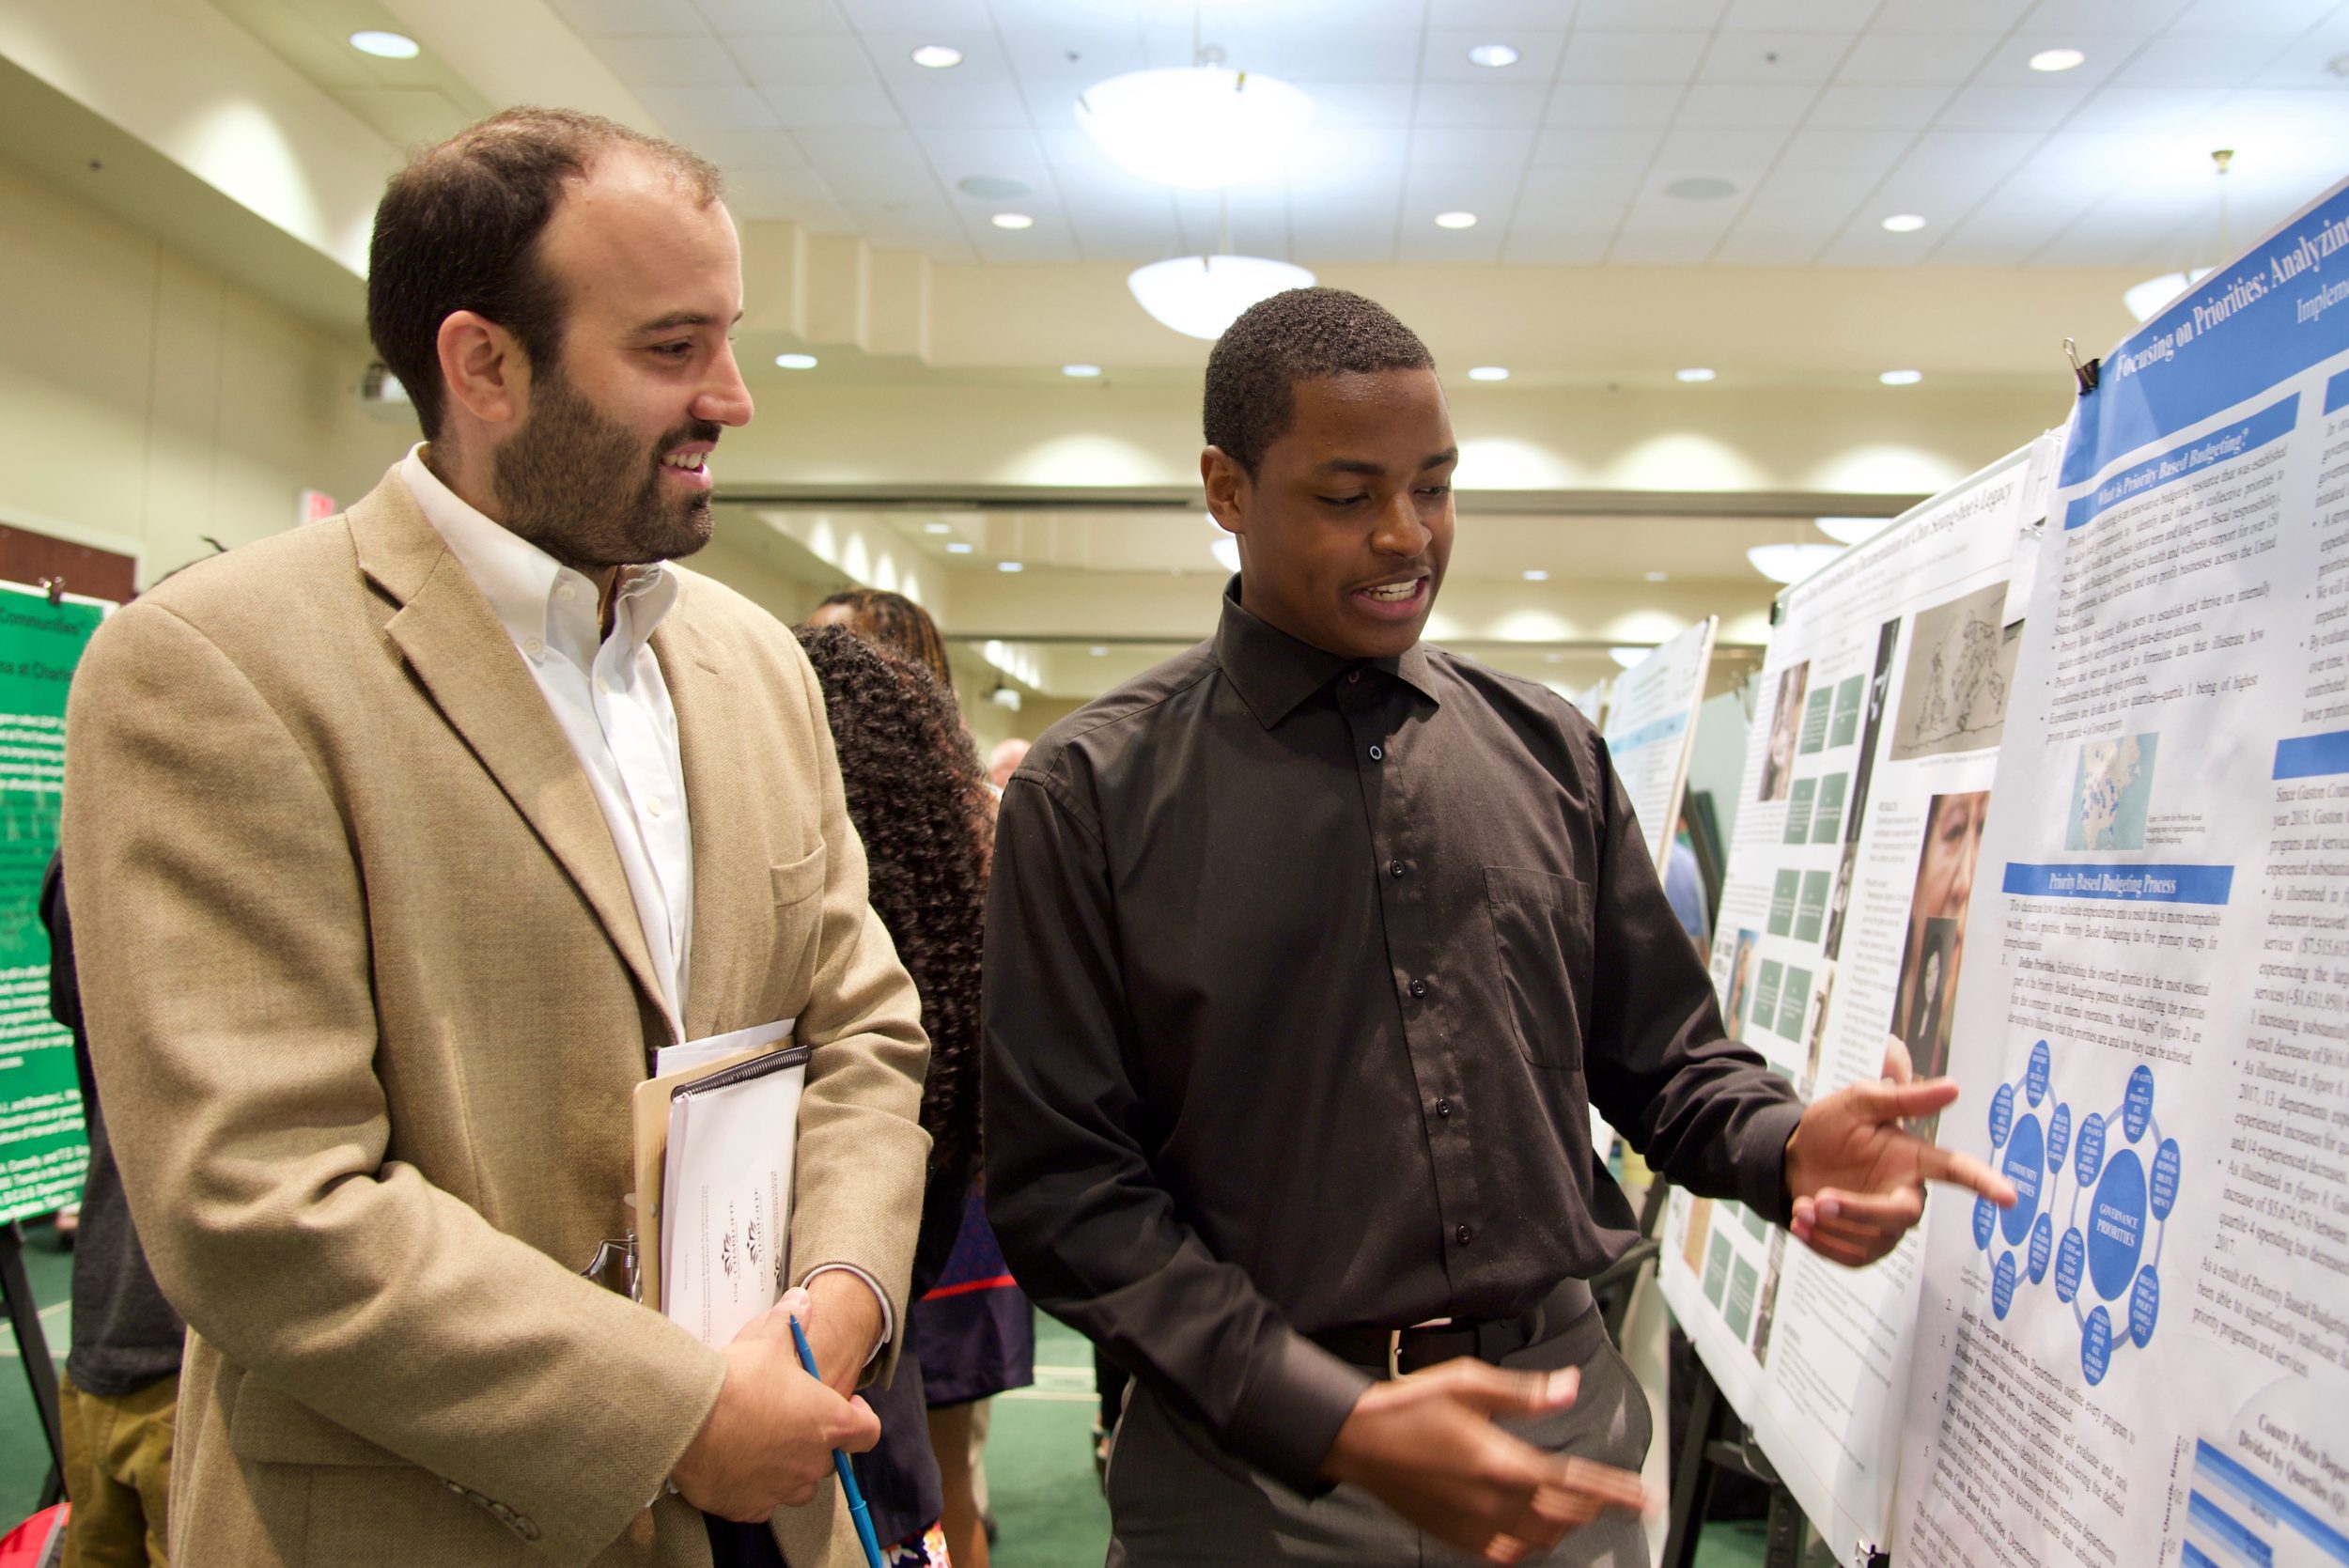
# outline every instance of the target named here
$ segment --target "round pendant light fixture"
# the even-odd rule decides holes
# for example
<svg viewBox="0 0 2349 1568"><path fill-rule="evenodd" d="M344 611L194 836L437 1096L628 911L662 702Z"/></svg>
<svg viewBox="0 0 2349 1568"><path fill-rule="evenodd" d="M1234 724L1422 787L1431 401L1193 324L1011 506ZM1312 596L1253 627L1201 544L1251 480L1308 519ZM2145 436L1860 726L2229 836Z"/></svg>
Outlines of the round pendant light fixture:
<svg viewBox="0 0 2349 1568"><path fill-rule="evenodd" d="M1128 287L1139 303L1155 320L1187 336L1214 340L1247 308L1276 293L1315 285L1315 274L1301 267L1269 258L1228 255L1185 256L1145 265L1128 275Z"/></svg>
<svg viewBox="0 0 2349 1568"><path fill-rule="evenodd" d="M1313 100L1297 87L1269 76L1205 64L1190 67L1128 72L1094 85L1076 100L1076 121L1108 158L1126 171L1158 183L1191 189L1206 189L1281 174L1313 117Z"/></svg>

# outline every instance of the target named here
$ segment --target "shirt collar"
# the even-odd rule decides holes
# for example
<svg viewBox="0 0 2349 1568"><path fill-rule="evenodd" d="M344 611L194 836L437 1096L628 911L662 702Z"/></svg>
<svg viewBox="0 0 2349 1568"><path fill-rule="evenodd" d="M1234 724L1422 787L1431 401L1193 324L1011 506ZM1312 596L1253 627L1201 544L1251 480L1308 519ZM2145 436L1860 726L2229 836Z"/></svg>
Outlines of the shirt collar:
<svg viewBox="0 0 2349 1568"><path fill-rule="evenodd" d="M1380 671L1398 679L1433 703L1438 700L1430 675L1428 656L1423 644L1415 643L1395 659L1353 660L1309 644L1277 629L1244 609L1239 600L1240 579L1235 575L1226 585L1215 644L1218 661L1225 676L1262 726L1269 730L1343 672L1362 669Z"/></svg>
<svg viewBox="0 0 2349 1568"><path fill-rule="evenodd" d="M596 587L592 581L480 512L451 490L424 461L425 443L417 443L403 459L399 473L410 492L526 659L537 664L549 647L583 642L582 667L591 662L600 640L596 620ZM676 602L679 583L661 562L627 569L616 598L614 635L626 638L630 655L641 649ZM558 598L560 589L570 587L573 598Z"/></svg>

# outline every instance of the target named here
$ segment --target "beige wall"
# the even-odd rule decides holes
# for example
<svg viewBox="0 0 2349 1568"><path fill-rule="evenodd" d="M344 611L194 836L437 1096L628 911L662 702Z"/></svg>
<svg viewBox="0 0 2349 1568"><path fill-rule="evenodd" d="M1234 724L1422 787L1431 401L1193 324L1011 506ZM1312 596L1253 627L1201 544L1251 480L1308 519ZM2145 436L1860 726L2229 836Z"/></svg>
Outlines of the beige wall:
<svg viewBox="0 0 2349 1568"><path fill-rule="evenodd" d="M202 535L233 546L294 525L300 490L319 488L347 503L364 492L414 438L411 427L374 422L361 411L354 391L368 352L357 336L339 337L279 308L7 162L0 161L0 520L139 556L142 583L210 551Z"/></svg>

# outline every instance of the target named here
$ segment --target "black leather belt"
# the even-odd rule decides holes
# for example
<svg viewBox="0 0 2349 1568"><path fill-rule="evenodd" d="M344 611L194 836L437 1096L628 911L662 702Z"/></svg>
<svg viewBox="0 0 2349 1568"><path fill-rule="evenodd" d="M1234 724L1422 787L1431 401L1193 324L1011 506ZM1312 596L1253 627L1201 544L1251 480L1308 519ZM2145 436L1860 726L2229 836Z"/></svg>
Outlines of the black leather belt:
<svg viewBox="0 0 2349 1568"><path fill-rule="evenodd" d="M1333 1330L1310 1336L1315 1343L1344 1360L1385 1377L1404 1374L1466 1356L1496 1364L1510 1354L1554 1337L1589 1312L1595 1303L1587 1283L1576 1278L1563 1281L1531 1311L1513 1318L1480 1322L1455 1322L1397 1329L1361 1328Z"/></svg>

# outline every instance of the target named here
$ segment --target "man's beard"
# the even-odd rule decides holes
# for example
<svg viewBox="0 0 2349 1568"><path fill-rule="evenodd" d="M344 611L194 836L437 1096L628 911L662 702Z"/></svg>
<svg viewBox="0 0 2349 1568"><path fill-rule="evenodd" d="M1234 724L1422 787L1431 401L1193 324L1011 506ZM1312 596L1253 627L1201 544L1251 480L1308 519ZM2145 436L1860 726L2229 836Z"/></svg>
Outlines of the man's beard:
<svg viewBox="0 0 2349 1568"><path fill-rule="evenodd" d="M491 479L503 526L568 565L589 570L679 558L700 550L711 536L712 520L708 491L665 496L660 456L681 443L717 441L721 426L694 419L667 433L647 452L635 436L602 414L555 367L537 379L530 414L521 428L494 454Z"/></svg>

